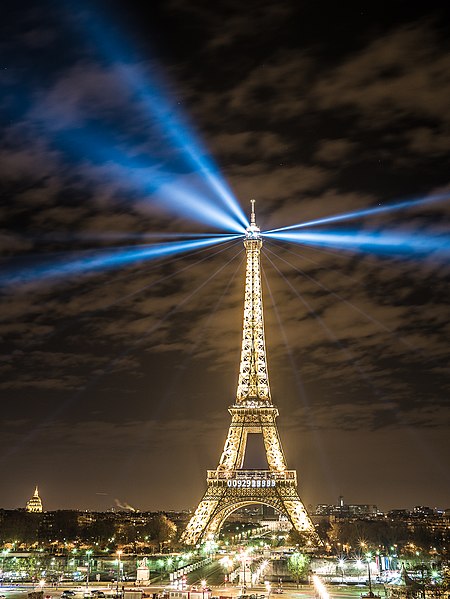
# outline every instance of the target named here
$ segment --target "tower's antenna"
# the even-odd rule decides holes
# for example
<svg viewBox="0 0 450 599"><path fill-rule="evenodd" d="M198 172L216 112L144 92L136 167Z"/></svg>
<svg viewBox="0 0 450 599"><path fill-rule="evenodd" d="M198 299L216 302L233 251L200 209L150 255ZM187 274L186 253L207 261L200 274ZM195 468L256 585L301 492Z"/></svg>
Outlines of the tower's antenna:
<svg viewBox="0 0 450 599"><path fill-rule="evenodd" d="M250 239L254 240L256 239L260 240L260 228L256 225L255 208L255 200L251 198L251 213L250 224L246 230L246 239Z"/></svg>

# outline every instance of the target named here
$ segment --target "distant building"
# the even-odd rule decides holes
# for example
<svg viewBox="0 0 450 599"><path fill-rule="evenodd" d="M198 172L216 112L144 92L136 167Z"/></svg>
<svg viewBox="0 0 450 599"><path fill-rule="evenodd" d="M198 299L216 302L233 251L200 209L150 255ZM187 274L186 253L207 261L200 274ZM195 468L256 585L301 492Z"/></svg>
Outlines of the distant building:
<svg viewBox="0 0 450 599"><path fill-rule="evenodd" d="M372 516L377 514L378 512L377 506L372 504L345 504L342 496L340 496L337 505L329 504L320 504L316 506L315 515L320 516L330 516L346 518L347 517L351 517Z"/></svg>
<svg viewBox="0 0 450 599"><path fill-rule="evenodd" d="M410 517L410 511L404 508L400 508L402 509L393 509L388 511L387 513L387 517L393 519L397 520L401 520L406 519Z"/></svg>
<svg viewBox="0 0 450 599"><path fill-rule="evenodd" d="M273 532L287 532L292 529L292 525L285 515L281 515L276 519L261 520L260 523L261 526Z"/></svg>
<svg viewBox="0 0 450 599"><path fill-rule="evenodd" d="M436 510L431 508L427 506L415 506L413 509L412 515L419 517L425 517L435 516L436 514Z"/></svg>
<svg viewBox="0 0 450 599"><path fill-rule="evenodd" d="M41 513L43 512L43 508L41 499L38 493L38 487L36 486L33 496L29 499L26 505L26 510L31 513Z"/></svg>

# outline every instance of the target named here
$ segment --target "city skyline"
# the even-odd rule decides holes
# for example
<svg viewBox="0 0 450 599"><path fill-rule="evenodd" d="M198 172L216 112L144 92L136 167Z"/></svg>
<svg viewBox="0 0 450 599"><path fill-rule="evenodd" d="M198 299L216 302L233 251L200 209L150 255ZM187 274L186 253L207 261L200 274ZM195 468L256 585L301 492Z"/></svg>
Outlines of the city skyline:
<svg viewBox="0 0 450 599"><path fill-rule="evenodd" d="M357 9L325 3L322 10L312 2L252 2L244 9L232 0L220 7L194 6L184 0L151 3L97 2L74 8L49 0L40 8L29 0L24 11L8 1L2 28L4 107L0 140L0 182L4 199L0 237L4 270L11 274L1 296L0 461L6 484L0 485L0 508L24 507L36 483L46 509L110 509L118 501L146 511L193 509L204 489L205 470L215 467L229 424L228 406L234 403L238 378L244 292L244 251L241 237L214 244L201 235L230 233L241 212L248 217L251 197L257 200L258 223L262 231L441 193L443 199L313 229L351 238L363 233L381 237L392 232L442 243L442 251L399 251L288 243L266 237L262 251L263 291L269 377L288 466L297 471L303 504L332 503L342 494L356 504L376 504L383 510L420 505L449 508L448 250L450 115L449 103L448 9L435 2L423 7L392 7L388 15L374 3ZM184 242L201 239L204 246L162 257L141 257L85 272L74 267L87 258L139 250L152 239L169 243L174 233ZM172 123L175 115L195 133L207 159L197 160L197 145ZM252 466L262 468L260 446L249 444ZM223 179L237 200L224 207ZM192 181L198 171L204 177L195 196ZM49 268L59 268L58 276L47 276Z"/></svg>
<svg viewBox="0 0 450 599"><path fill-rule="evenodd" d="M364 504L348 503L344 501L344 496L340 495L334 503L320 503L307 506L310 515L336 515L341 514L354 517L359 516L364 517L393 512L410 512L411 514L428 515L428 510L431 512L441 513L448 512L448 509L419 505L414 505L411 509L403 508L399 506L385 512L379 509L377 505L369 502ZM46 510L38 491L38 486L36 486L34 492L23 505L7 508L0 506L0 510L10 511L19 510L23 510L34 513L42 513L48 511L54 512L67 510L70 511L87 512L96 510L86 510L82 508L55 508L51 510ZM137 513L141 512L158 513L162 512L192 514L192 510L139 510L126 503L122 504L119 500L115 500L115 505L110 507L107 511L119 513ZM248 506L251 508L259 508L268 507L261 505L257 506L255 505Z"/></svg>

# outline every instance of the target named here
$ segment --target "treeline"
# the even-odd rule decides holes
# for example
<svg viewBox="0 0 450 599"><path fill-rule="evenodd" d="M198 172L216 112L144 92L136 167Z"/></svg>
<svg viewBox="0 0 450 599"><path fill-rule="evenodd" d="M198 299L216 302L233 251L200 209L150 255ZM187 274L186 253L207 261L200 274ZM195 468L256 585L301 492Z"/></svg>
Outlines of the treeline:
<svg viewBox="0 0 450 599"><path fill-rule="evenodd" d="M431 548L442 556L450 557L450 528L442 521L439 526L434 522L425 520L412 523L400 520L388 519L379 520L359 519L351 519L330 520L326 517L316 525L316 530L323 543L330 546L334 552L350 551L354 553L380 549L386 554L390 554L397 550L402 556L417 555L418 551L428 552ZM301 547L307 546L308 536L291 530L288 540L289 544Z"/></svg>
<svg viewBox="0 0 450 599"><path fill-rule="evenodd" d="M0 540L1 544L16 542L29 545L38 542L65 541L69 542L78 541L89 543L97 542L101 545L111 544L111 539L116 544L127 544L141 542L150 543L161 543L175 538L177 528L173 522L162 513L139 515L134 517L127 513L89 513L67 510L39 513L29 513L23 510L0 510Z"/></svg>
<svg viewBox="0 0 450 599"><path fill-rule="evenodd" d="M351 522L341 521L333 522L327 533L330 540L335 543L339 542L342 545L349 545L353 547L359 547L362 540L369 546L389 548L395 545L402 547L412 544L416 547L429 549L431 545L441 550L447 545L449 540L448 529L443 528L436 528L423 521L412 526L406 523L389 520L382 521L356 520Z"/></svg>

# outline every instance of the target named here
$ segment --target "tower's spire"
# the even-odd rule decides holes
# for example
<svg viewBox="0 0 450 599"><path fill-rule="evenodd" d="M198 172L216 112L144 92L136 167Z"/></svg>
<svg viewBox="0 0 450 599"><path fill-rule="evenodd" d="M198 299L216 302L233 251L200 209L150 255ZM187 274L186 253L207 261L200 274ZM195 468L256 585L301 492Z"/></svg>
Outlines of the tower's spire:
<svg viewBox="0 0 450 599"><path fill-rule="evenodd" d="M256 226L255 217L255 201L253 198L251 201L252 208L251 211L251 224L252 226Z"/></svg>
<svg viewBox="0 0 450 599"><path fill-rule="evenodd" d="M247 226L246 233L246 239L260 239L260 228L256 225L255 208L255 201L253 198L251 201L251 213L250 224L248 228Z"/></svg>
<svg viewBox="0 0 450 599"><path fill-rule="evenodd" d="M246 230L244 244L247 255L243 329L240 369L236 401L239 404L247 401L254 402L254 401L271 403L266 357L263 312L262 293L260 266L260 252L262 245L262 241L259 228L256 224L255 211L255 200L251 200L252 207L250 225Z"/></svg>

